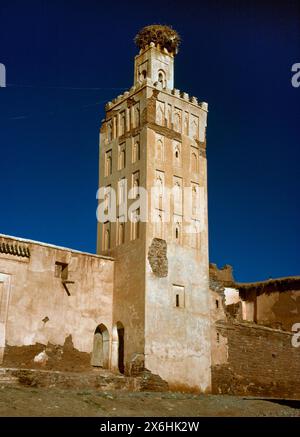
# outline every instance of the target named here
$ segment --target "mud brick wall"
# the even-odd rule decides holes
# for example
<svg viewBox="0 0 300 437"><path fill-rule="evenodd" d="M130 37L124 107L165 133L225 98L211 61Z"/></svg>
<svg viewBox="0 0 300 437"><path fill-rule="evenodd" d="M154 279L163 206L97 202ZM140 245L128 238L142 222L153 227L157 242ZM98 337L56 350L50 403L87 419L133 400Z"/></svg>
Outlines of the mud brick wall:
<svg viewBox="0 0 300 437"><path fill-rule="evenodd" d="M212 388L214 393L249 395L300 399L300 348L293 347L291 343L292 333L285 332L248 323L224 323L217 323L217 333L227 338L227 357L224 357L224 363L212 367Z"/></svg>

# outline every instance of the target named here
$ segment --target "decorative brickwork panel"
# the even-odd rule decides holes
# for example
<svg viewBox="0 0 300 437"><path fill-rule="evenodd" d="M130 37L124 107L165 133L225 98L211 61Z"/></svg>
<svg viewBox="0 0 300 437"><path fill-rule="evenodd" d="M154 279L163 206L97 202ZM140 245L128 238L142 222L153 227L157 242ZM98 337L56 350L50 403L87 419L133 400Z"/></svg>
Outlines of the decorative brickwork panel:
<svg viewBox="0 0 300 437"><path fill-rule="evenodd" d="M22 245L15 243L0 242L0 253L8 254L13 255L30 258L30 251L28 247L24 245Z"/></svg>

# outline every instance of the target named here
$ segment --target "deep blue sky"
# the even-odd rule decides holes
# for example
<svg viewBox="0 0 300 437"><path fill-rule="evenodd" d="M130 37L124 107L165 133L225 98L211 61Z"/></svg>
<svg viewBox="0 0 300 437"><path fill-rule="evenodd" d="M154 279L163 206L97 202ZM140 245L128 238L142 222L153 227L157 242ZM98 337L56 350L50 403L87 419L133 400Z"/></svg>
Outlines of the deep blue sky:
<svg viewBox="0 0 300 437"><path fill-rule="evenodd" d="M98 172L98 135L105 102L131 87L133 80L133 60L136 50L133 39L139 28L152 23L171 24L182 36L182 45L175 64L175 86L209 103L207 138L208 157L210 260L220 266L226 263L233 264L236 280L245 281L288 275L300 274L299 254L300 240L299 223L300 89L291 87L291 65L300 61L300 3L295 1L270 2L214 1L143 2L34 0L0 0L0 61L6 65L8 87L0 89L0 173L1 199L0 232L94 252L96 239L96 195Z"/></svg>

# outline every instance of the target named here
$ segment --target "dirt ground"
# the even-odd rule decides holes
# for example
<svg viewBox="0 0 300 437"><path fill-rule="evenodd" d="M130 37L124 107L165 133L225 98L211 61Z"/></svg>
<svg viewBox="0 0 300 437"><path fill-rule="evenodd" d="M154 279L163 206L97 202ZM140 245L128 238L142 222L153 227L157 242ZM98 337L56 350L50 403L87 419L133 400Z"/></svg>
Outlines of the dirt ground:
<svg viewBox="0 0 300 437"><path fill-rule="evenodd" d="M0 416L79 416L83 417L90 416L102 417L127 416L153 417L157 416L164 417L188 417L213 416L300 416L300 409L293 408L268 401L262 400L247 399L233 396L199 395L166 392L162 393L117 391L105 392L94 389L81 390L71 389L19 387L7 385L0 387Z"/></svg>

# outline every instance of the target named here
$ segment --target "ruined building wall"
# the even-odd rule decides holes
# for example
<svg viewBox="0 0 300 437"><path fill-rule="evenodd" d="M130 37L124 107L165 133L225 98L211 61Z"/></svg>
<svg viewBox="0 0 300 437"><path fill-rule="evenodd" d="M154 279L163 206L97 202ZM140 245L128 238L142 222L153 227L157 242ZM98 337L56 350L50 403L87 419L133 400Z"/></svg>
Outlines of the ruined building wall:
<svg viewBox="0 0 300 437"><path fill-rule="evenodd" d="M35 242L0 236L0 285L1 317L0 321L2 356L4 355L4 365L17 366L27 365L32 366L35 354L42 351L49 344L59 346L62 354L64 344L66 349L78 351L78 367L80 367L80 352L86 365L90 366L90 355L93 349L93 343L95 328L101 323L106 326L110 334L112 329L112 307L114 262L109 259ZM62 283L63 279L70 281L65 288ZM67 266L67 270L62 272L62 266Z"/></svg>
<svg viewBox="0 0 300 437"><path fill-rule="evenodd" d="M291 322L297 319L297 312L291 313L296 307L299 291L274 292L257 296L256 311L258 315L257 323L249 317L251 311L247 311L247 306L254 298L254 290L247 294L248 301L242 301L238 294L238 288L234 288L234 283L224 271L219 275L214 266L210 277L211 299L211 316L212 320L211 331L212 355L212 391L215 393L294 398L299 398L300 390L295 383L300 378L300 349L292 345L292 333L290 328L283 331L284 327L289 328ZM271 310L278 301L278 296L288 304L282 306L282 312L277 305L277 314ZM232 287L226 287L225 284L231 284ZM242 288L240 283L235 286ZM250 305L253 310L254 305Z"/></svg>
<svg viewBox="0 0 300 437"><path fill-rule="evenodd" d="M300 375L300 348L293 347L291 341L292 335L291 333L260 326L253 323L237 322L217 323L217 331L222 339L227 343L227 355L222 363L212 366L212 387L213 393L233 394L291 398L299 399L300 395L299 381Z"/></svg>
<svg viewBox="0 0 300 437"><path fill-rule="evenodd" d="M256 317L257 323L267 326L277 328L291 332L292 326L296 323L300 323L300 290L290 290L283 292L275 291L269 294L262 294L257 296L256 311Z"/></svg>

